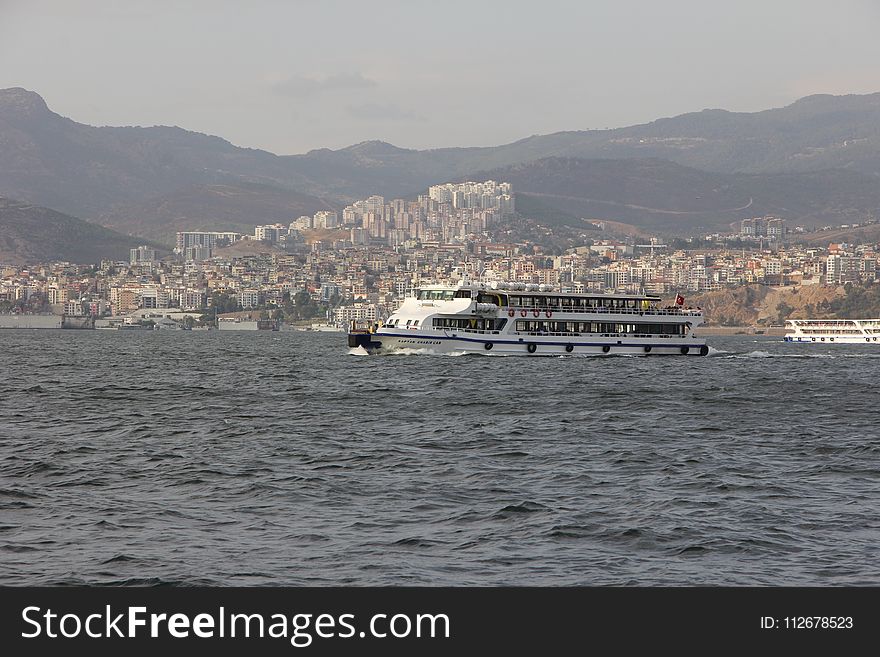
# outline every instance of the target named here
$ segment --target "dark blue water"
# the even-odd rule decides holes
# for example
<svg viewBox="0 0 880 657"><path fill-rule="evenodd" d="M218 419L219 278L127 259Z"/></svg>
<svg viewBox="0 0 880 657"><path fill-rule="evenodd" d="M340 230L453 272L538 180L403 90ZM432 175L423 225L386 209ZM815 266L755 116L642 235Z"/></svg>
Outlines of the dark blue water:
<svg viewBox="0 0 880 657"><path fill-rule="evenodd" d="M328 585L332 584L525 585L825 585L880 584L880 438L877 389L880 349L857 346L788 345L774 338L712 338L713 354L708 358L653 357L533 358L422 355L366 357L349 355L342 333L28 331L0 330L0 584L103 584Z"/></svg>

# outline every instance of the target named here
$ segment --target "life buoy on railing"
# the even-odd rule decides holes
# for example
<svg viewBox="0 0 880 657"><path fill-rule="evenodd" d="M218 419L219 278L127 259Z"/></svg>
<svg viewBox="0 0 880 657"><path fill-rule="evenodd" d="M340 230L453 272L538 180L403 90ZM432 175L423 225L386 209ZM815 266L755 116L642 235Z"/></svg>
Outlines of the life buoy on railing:
<svg viewBox="0 0 880 657"><path fill-rule="evenodd" d="M509 317L513 317L515 315L515 311L513 308L509 308L508 311L508 315Z"/></svg>
<svg viewBox="0 0 880 657"><path fill-rule="evenodd" d="M545 311L545 316L548 318L552 317L552 311L548 309L548 310Z"/></svg>
<svg viewBox="0 0 880 657"><path fill-rule="evenodd" d="M525 310L524 308L520 310L520 313L521 317L525 317L527 314L526 308Z"/></svg>
<svg viewBox="0 0 880 657"><path fill-rule="evenodd" d="M540 314L540 312L537 308L533 310L533 315L534 317L538 317Z"/></svg>

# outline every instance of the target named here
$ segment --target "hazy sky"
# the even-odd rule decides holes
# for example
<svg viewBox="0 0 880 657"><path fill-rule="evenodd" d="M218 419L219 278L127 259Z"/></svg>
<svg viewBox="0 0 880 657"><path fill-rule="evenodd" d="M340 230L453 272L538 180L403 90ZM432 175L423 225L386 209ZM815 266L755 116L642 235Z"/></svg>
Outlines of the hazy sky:
<svg viewBox="0 0 880 657"><path fill-rule="evenodd" d="M0 87L21 86L42 94L52 109L79 122L97 125L175 125L224 137L236 144L289 154L322 147L337 148L372 138L411 148L502 144L531 135L557 131L623 126L710 107L749 111L781 106L812 93L866 93L880 91L880 2L873 0L793 0L517 1L249 0L221 1L0 0Z"/></svg>

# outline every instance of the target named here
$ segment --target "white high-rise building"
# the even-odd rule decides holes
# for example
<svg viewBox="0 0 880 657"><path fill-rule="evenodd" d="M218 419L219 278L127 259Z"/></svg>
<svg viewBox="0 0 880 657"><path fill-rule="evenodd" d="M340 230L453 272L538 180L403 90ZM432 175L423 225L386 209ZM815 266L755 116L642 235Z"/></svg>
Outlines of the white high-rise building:
<svg viewBox="0 0 880 657"><path fill-rule="evenodd" d="M337 212L324 211L315 212L313 223L314 228L329 229L336 229L339 224Z"/></svg>
<svg viewBox="0 0 880 657"><path fill-rule="evenodd" d="M306 215L302 215L292 222L289 226L290 230L307 230L313 228L313 221L312 217Z"/></svg>
<svg viewBox="0 0 880 657"><path fill-rule="evenodd" d="M151 263L156 261L156 250L145 245L143 245L136 248L130 249L130 264L135 265L145 263Z"/></svg>
<svg viewBox="0 0 880 657"><path fill-rule="evenodd" d="M255 227L254 235L254 239L258 241L263 241L271 243L276 243L280 241L282 236L286 236L288 229L287 227L281 224L275 224L273 225L264 225Z"/></svg>
<svg viewBox="0 0 880 657"><path fill-rule="evenodd" d="M480 183L474 182L452 183L430 186L428 198L438 203L450 203L457 209L498 209L504 215L514 213L514 206L512 192L512 187L510 183L498 183L490 180Z"/></svg>

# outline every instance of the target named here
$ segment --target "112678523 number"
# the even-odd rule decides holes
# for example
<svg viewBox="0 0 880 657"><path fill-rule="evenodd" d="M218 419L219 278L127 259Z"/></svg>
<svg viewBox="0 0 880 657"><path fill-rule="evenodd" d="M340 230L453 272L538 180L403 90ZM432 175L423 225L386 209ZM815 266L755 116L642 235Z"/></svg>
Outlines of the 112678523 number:
<svg viewBox="0 0 880 657"><path fill-rule="evenodd" d="M799 616L792 616L783 618L783 626L787 629L851 629L853 626L853 617Z"/></svg>

